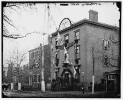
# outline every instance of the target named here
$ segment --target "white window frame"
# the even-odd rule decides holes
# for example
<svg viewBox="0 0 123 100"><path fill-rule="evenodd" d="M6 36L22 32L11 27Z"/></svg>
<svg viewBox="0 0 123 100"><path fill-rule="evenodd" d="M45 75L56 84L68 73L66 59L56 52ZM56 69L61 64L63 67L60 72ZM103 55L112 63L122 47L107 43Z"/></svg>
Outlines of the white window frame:
<svg viewBox="0 0 123 100"><path fill-rule="evenodd" d="M79 57L80 59L80 45L78 45L74 48L76 49L75 52L77 60ZM77 50L77 48L78 48L78 49Z"/></svg>
<svg viewBox="0 0 123 100"><path fill-rule="evenodd" d="M114 74L110 74L109 76L108 74L108 80L115 80L115 75Z"/></svg>
<svg viewBox="0 0 123 100"><path fill-rule="evenodd" d="M64 41L68 40L68 44L69 42L69 33L68 33L64 35Z"/></svg>
<svg viewBox="0 0 123 100"><path fill-rule="evenodd" d="M75 31L75 37L78 41L80 38L80 30L76 30L78 31Z"/></svg>
<svg viewBox="0 0 123 100"><path fill-rule="evenodd" d="M103 46L105 50L107 50L109 46L109 40L107 40L103 39Z"/></svg>
<svg viewBox="0 0 123 100"><path fill-rule="evenodd" d="M79 40L80 38L80 31L76 31L78 32L75 32L76 39Z"/></svg>

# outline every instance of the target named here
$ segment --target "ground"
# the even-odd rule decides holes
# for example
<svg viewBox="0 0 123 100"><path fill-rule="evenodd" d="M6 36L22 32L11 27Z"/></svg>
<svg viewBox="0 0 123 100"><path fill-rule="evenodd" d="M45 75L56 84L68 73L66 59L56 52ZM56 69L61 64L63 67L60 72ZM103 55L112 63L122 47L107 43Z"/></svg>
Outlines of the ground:
<svg viewBox="0 0 123 100"><path fill-rule="evenodd" d="M1 96L4 98L4 97L15 98L25 98L23 97L30 98L120 98L120 95L116 94L118 93L112 92L96 92L93 94L90 92L85 92L83 95L83 92L73 91L58 92L53 92L49 91L45 92L37 91L5 91L3 92L5 96Z"/></svg>

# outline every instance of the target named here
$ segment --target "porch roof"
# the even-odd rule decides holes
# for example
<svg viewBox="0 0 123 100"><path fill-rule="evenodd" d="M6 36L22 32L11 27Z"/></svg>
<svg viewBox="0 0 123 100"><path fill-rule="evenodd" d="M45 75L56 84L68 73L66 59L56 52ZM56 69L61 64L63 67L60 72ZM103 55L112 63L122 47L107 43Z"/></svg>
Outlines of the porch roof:
<svg viewBox="0 0 123 100"><path fill-rule="evenodd" d="M113 70L115 71L105 72L106 75L113 74L120 74L120 70Z"/></svg>

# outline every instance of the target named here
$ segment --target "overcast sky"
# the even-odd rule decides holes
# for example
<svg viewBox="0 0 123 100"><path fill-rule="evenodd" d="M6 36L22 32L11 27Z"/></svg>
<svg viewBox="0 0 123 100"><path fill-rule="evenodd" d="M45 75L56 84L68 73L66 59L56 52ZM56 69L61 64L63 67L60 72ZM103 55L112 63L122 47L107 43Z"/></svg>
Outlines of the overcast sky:
<svg viewBox="0 0 123 100"><path fill-rule="evenodd" d="M38 3L30 8L31 7L26 7L25 9L21 8L21 9L16 8L15 7L16 11L9 8L4 8L5 10L5 12L8 16L13 22L14 24L18 29L18 30L8 25L6 25L10 33L15 34L25 35L25 34L33 32L38 32L41 34L34 33L30 35L27 36L27 37L15 40L13 39L3 38L3 57L4 57L3 61L4 65L6 63L6 59L8 59L9 53L9 51L11 51L16 48L18 48L20 52L21 51L27 51L27 58L26 63L29 62L28 57L28 51L39 46L42 41L42 33L47 33L52 34L50 33L55 32L63 18L69 18L72 22L76 22L81 20L85 18L89 19L89 13L88 13L90 9L95 10L98 12L98 21L102 23L105 23L110 25L119 26L119 22L118 21L120 17L120 12L119 12L117 7L116 4L110 3L101 3L101 5L86 5L86 3L83 7L82 4L76 5L72 3L69 3L69 6L60 6L60 4L59 3L55 4L53 3L49 4L50 8L49 12L50 16L49 22L48 19L48 11L49 10L45 9L47 4ZM47 41L45 37L45 44L46 42Z"/></svg>

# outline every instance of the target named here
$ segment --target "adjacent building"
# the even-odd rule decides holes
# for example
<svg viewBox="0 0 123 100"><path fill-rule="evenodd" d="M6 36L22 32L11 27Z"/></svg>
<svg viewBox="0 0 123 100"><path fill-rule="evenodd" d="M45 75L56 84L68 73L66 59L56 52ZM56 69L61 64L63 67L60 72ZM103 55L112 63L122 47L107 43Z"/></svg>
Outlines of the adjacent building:
<svg viewBox="0 0 123 100"><path fill-rule="evenodd" d="M31 85L33 89L39 90L38 89L40 90L41 88L41 76L42 62L42 55L41 57L42 53L42 46L41 45L37 48L33 49L29 51L29 75L30 73L29 78L29 85Z"/></svg>
<svg viewBox="0 0 123 100"><path fill-rule="evenodd" d="M58 45L58 38L58 31L53 33L52 32L51 43L52 47L51 52L51 77L52 79L56 79L57 77L61 77L66 80L67 83L70 84L74 83L78 84L82 83L85 89L85 90L89 90L89 86L93 85L92 84L92 77L94 74L95 80L94 78L95 84L106 84L105 90L111 90L112 86L114 86L114 90L112 91L116 91L119 89L120 85L120 70L120 44L119 39L120 41L119 34L119 29L118 27L98 22L98 12L91 10L89 12L89 19L84 19L71 25L71 26L59 31L60 36L62 42L63 40L63 44ZM67 63L66 61L65 48L69 56L69 59Z"/></svg>
<svg viewBox="0 0 123 100"><path fill-rule="evenodd" d="M33 90L41 90L42 73L42 69L44 66L44 74L43 78L44 76L45 86L45 87L47 91L47 87L46 87L49 82L50 84L50 79L49 81L50 77L50 53L51 55L50 50L50 46L48 45L44 45L44 65L42 65L42 45L41 45L37 48L33 49L29 51L29 74L30 72L29 79L29 85L31 85Z"/></svg>

